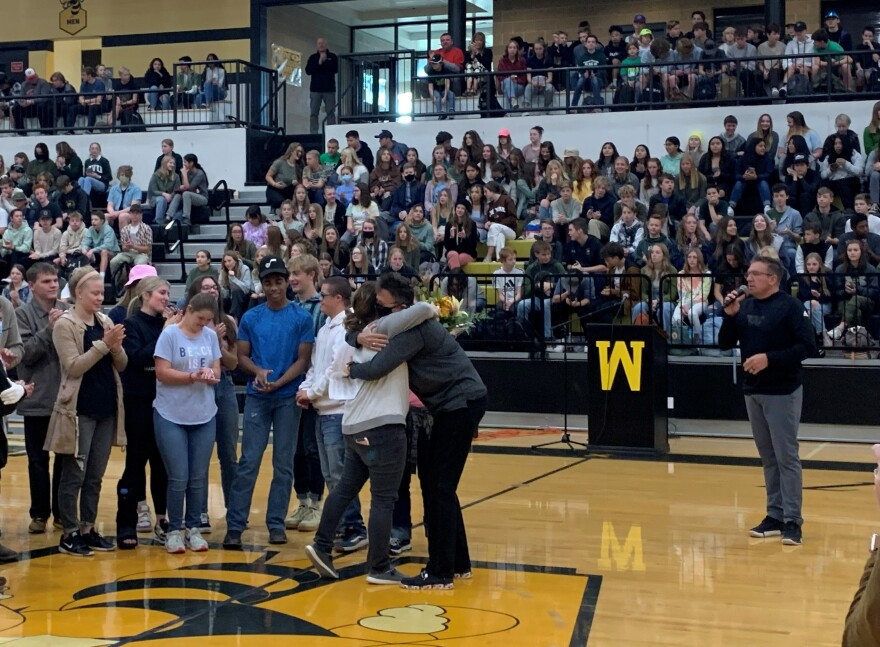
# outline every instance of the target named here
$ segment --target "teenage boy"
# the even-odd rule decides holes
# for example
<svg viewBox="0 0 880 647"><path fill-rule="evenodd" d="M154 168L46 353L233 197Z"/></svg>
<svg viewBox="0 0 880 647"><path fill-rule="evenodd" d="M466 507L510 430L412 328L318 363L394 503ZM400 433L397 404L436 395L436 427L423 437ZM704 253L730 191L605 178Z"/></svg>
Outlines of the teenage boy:
<svg viewBox="0 0 880 647"><path fill-rule="evenodd" d="M619 73L619 67L627 56L628 48L627 42L622 36L622 28L618 25L610 25L609 30L610 40L604 49L607 64L615 66L612 70L611 86L616 86Z"/></svg>
<svg viewBox="0 0 880 647"><path fill-rule="evenodd" d="M841 45L829 39L828 32L822 28L814 32L812 36L813 44L813 67L814 73L812 78L813 88L819 91L825 91L829 86L829 74L833 74L843 80L844 89L848 90L852 85L852 58L845 54ZM834 90L834 85L830 84L831 89Z"/></svg>
<svg viewBox="0 0 880 647"><path fill-rule="evenodd" d="M666 219L664 215L660 213L651 213L648 218L646 225L647 232L636 246L635 251L635 262L639 267L643 267L647 264L650 247L656 244L660 244L664 245L671 255L675 253L676 247L671 239L666 236L662 233L662 227ZM671 259L672 264L678 266L677 259Z"/></svg>
<svg viewBox="0 0 880 647"><path fill-rule="evenodd" d="M855 195L854 202L854 209L855 213L867 215L868 229L871 233L880 234L880 217L870 212L870 199L867 194L862 193ZM851 231L851 225L848 219L845 228L845 232Z"/></svg>
<svg viewBox="0 0 880 647"><path fill-rule="evenodd" d="M557 237L557 229L553 222L544 219L540 224L540 228L539 233L535 240L542 240L551 245L553 259L563 263L564 260L564 252L563 243ZM570 224L566 222L564 234L560 238L567 242L568 238L568 228ZM530 255L529 262L534 261L533 250L530 250Z"/></svg>
<svg viewBox="0 0 880 647"><path fill-rule="evenodd" d="M372 151L366 142L360 140L358 131L354 130L348 130L345 135L348 148L355 152L368 171L372 172L374 165L374 156Z"/></svg>
<svg viewBox="0 0 880 647"><path fill-rule="evenodd" d="M720 133L720 137L724 143L727 152L733 155L743 154L741 150L746 142L745 138L737 133L738 119L733 115L729 115L724 118L724 132Z"/></svg>
<svg viewBox="0 0 880 647"><path fill-rule="evenodd" d="M24 221L24 216L21 209L14 209L10 215L9 227L4 231L0 248L0 256L4 257L9 266L20 264L24 266L30 265L29 256L32 249L33 231Z"/></svg>
<svg viewBox="0 0 880 647"><path fill-rule="evenodd" d="M729 204L721 198L719 188L713 184L709 184L706 189L706 200L701 203L698 208L697 213L701 228L713 237L718 225L722 218L729 215L730 211Z"/></svg>
<svg viewBox="0 0 880 647"><path fill-rule="evenodd" d="M565 247L564 254L564 264L568 272L590 273L604 270L605 265L601 257L601 246L600 239L589 234L589 225L585 219L578 218L568 224L568 242Z"/></svg>
<svg viewBox="0 0 880 647"><path fill-rule="evenodd" d="M834 192L826 187L820 187L816 196L816 208L810 212L804 217L804 221L818 221L821 227L824 241L837 248L840 236L844 233L846 220L844 214L833 206Z"/></svg>
<svg viewBox="0 0 880 647"><path fill-rule="evenodd" d="M783 58L759 60L757 64L759 73L763 79L769 86L773 97L777 97L784 78ZM781 39L781 27L775 23L771 23L767 28L767 40L757 47L757 56L783 56L785 52L785 44Z"/></svg>
<svg viewBox="0 0 880 647"><path fill-rule="evenodd" d="M33 233L33 250L29 256L31 262L42 261L48 263L52 262L58 257L61 235L60 230L54 227L52 213L47 209L39 211L38 222L38 226Z"/></svg>
<svg viewBox="0 0 880 647"><path fill-rule="evenodd" d="M527 266L524 273L530 279L524 282L521 299L516 306L517 317L525 322L529 321L534 310L539 309L542 314L542 339L551 343L554 337L551 322L551 300L555 286L553 276L565 274L566 270L562 264L553 260L551 247L543 241L537 241L532 245L536 260ZM561 352L561 348L552 348L552 352Z"/></svg>
<svg viewBox="0 0 880 647"><path fill-rule="evenodd" d="M88 259L91 264L98 266L100 273L104 274L108 268L111 259L120 251L115 233L111 227L105 223L103 211L94 211L91 216L91 226L86 231L81 246L81 251Z"/></svg>
<svg viewBox="0 0 880 647"><path fill-rule="evenodd" d="M772 206L765 214L770 221L771 230L783 238L783 246L793 252L800 241L803 230L803 219L800 213L788 204L788 194L786 186L780 182L772 186Z"/></svg>
<svg viewBox="0 0 880 647"><path fill-rule="evenodd" d="M54 260L54 264L60 267L67 267L71 256L77 256L82 254L81 249L86 232L83 221L82 215L76 211L72 211L68 217L68 227L62 234L59 249L59 257Z"/></svg>
<svg viewBox="0 0 880 647"><path fill-rule="evenodd" d="M126 263L130 266L149 264L151 259L153 240L152 228L142 221L142 206L138 203L130 206L128 213L130 223L120 227L120 241L121 251L109 261L112 274L121 264Z"/></svg>
<svg viewBox="0 0 880 647"><path fill-rule="evenodd" d="M117 170L116 176L119 183L110 187L107 199L106 218L111 225L118 220L118 225L120 229L129 223L129 211L132 205L142 203L142 190L132 182L133 168L129 165L122 165Z"/></svg>
<svg viewBox="0 0 880 647"><path fill-rule="evenodd" d="M585 319L593 323L619 323L632 324L631 311L634 303L638 302L641 289L639 269L626 261L626 254L623 247L616 243L607 243L600 252L605 264L602 273L598 272L593 275L593 284L595 296L591 303L593 307Z"/></svg>
<svg viewBox="0 0 880 647"><path fill-rule="evenodd" d="M649 204L649 213L653 213L657 204L664 204L667 208L667 221L663 231L672 237L678 224L687 213L689 208L685 199L680 193L675 191L675 180L672 175L663 172L660 176L659 185L660 191L651 197Z"/></svg>
<svg viewBox="0 0 880 647"><path fill-rule="evenodd" d="M603 103L601 93L604 86L604 71L593 70L598 66L606 64L605 54L598 47L598 38L591 34L586 36L583 49L576 50L576 66L582 70L575 88L572 106L579 106L581 94L588 88L591 94L590 99L586 100L584 105L590 104L597 108Z"/></svg>
<svg viewBox="0 0 880 647"><path fill-rule="evenodd" d="M624 249L627 259L632 263L637 263L636 250L644 236L644 229L640 222L636 219L635 211L628 205L624 205L621 211L621 217L611 230L610 238L610 242L620 244Z"/></svg>
<svg viewBox="0 0 880 647"><path fill-rule="evenodd" d="M835 262L834 248L822 239L822 231L821 226L817 221L804 223L803 242L798 246L795 257L795 263L796 273L801 274L806 270L804 264L807 256L811 253L817 253L823 259L823 263L829 272L833 270Z"/></svg>
<svg viewBox="0 0 880 647"><path fill-rule="evenodd" d="M436 53L431 56L426 71L428 82L428 98L433 102L434 112L439 114L439 120L448 119L449 113L455 113L455 95L451 87L452 79L446 76L448 72L444 69L443 57Z"/></svg>
<svg viewBox="0 0 880 647"><path fill-rule="evenodd" d="M38 214L47 209L52 217L53 224L60 230L63 224L62 211L56 202L50 201L47 189L43 186L39 186L34 189L34 211Z"/></svg>
<svg viewBox="0 0 880 647"><path fill-rule="evenodd" d="M327 140L326 151L320 155L319 161L324 168L327 177L333 176L341 161L341 155L339 151L339 143L337 139L333 138Z"/></svg>
<svg viewBox="0 0 880 647"><path fill-rule="evenodd" d="M496 292L496 303L501 305L503 311L508 312L522 296L522 291L524 271L516 266L516 251L509 247L504 247L497 253L502 266L492 273L497 276L493 281L493 286ZM552 224L548 223L552 229Z"/></svg>
<svg viewBox="0 0 880 647"><path fill-rule="evenodd" d="M567 181L563 181L560 185L560 197L552 201L550 205L552 222L556 224L560 237L564 238L567 233L569 223L579 217L582 207L582 203L578 200L572 197L572 188L571 183Z"/></svg>
<svg viewBox="0 0 880 647"><path fill-rule="evenodd" d="M288 271L281 258L266 255L258 265L258 276L267 302L246 311L239 326L237 347L240 369L249 376L245 400L241 455L232 488L232 495L227 503L227 532L223 542L224 549L238 549L242 547L242 533L247 524L255 486L270 430L273 430L273 476L270 486L265 517L271 544L283 544L288 542L284 526L293 484L293 465L300 411L296 404L295 395L308 367L315 338L313 320L301 307L287 300Z"/></svg>
<svg viewBox="0 0 880 647"><path fill-rule="evenodd" d="M65 175L61 175L55 180L55 185L58 190L57 202L62 214L62 218L66 220L70 212L77 211L81 214L87 214L91 210L89 196Z"/></svg>
<svg viewBox="0 0 880 647"><path fill-rule="evenodd" d="M29 533L36 534L45 532L51 514L58 521L58 488L60 481L62 461L56 457L50 474L50 454L43 449L50 419L61 380L60 364L52 338L53 324L69 306L58 300L58 277L54 266L43 262L36 262L27 272L26 276L32 295L31 300L14 311L23 346L23 356L18 368L19 378L34 385L34 392L17 406L17 411L24 419L25 448L28 456L28 475L30 488Z"/></svg>

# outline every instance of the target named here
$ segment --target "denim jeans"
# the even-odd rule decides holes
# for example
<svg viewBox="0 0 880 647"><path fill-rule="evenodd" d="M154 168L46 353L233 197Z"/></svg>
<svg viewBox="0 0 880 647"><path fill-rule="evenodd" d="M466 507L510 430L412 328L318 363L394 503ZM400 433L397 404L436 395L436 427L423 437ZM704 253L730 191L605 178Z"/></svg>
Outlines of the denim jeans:
<svg viewBox="0 0 880 647"><path fill-rule="evenodd" d="M406 434L404 425L383 425L369 431L345 436L346 450L342 477L327 497L314 543L322 552L331 553L336 530L343 515L351 502L358 494L368 478L370 482L371 500L368 533L369 544L367 561L371 573L384 573L390 569L389 550L393 510L406 460Z"/></svg>
<svg viewBox="0 0 880 647"><path fill-rule="evenodd" d="M170 95L167 90L158 88L158 86L151 86L149 90L146 94L147 101L150 107L155 110L158 109L161 103L161 109L165 110L170 109Z"/></svg>
<svg viewBox="0 0 880 647"><path fill-rule="evenodd" d="M342 432L342 414L318 415L316 426L316 438L322 472L329 494L342 478L345 456L345 442ZM342 529L363 532L365 528L361 512L359 497L355 496L345 511L340 524Z"/></svg>
<svg viewBox="0 0 880 647"><path fill-rule="evenodd" d="M103 193L107 191L106 185L101 181L91 177L85 176L79 179L77 183L84 192L89 195L94 192Z"/></svg>
<svg viewBox="0 0 880 647"><path fill-rule="evenodd" d="M662 312L654 313L652 319L659 319L664 331L671 331L672 316L675 309L675 303L664 301L662 304ZM635 304L632 309L631 316L634 323L640 314L647 314L651 315L649 303L641 301Z"/></svg>
<svg viewBox="0 0 880 647"><path fill-rule="evenodd" d="M224 371L220 381L215 387L215 402L218 408L216 416L216 439L218 459L220 464L221 484L224 500L227 505L230 499L232 486L237 470L237 448L239 436L239 414L238 403L230 372Z"/></svg>
<svg viewBox="0 0 880 647"><path fill-rule="evenodd" d="M592 105L601 105L601 94L602 86L601 79L596 74L592 74L589 78L579 75L574 91L572 99L572 106L576 106L580 105L580 99L583 92L588 86L592 97Z"/></svg>
<svg viewBox="0 0 880 647"><path fill-rule="evenodd" d="M208 104L224 100L226 95L226 92L222 86L211 83L206 83L204 87L204 96Z"/></svg>
<svg viewBox="0 0 880 647"><path fill-rule="evenodd" d="M154 208L155 218L155 222L159 223L163 223L167 210L168 212L169 202L162 196L158 196L155 200Z"/></svg>
<svg viewBox="0 0 880 647"><path fill-rule="evenodd" d="M229 531L243 531L248 520L254 489L271 429L273 436L273 476L271 481L265 519L268 529L284 529L292 489L294 452L297 440L300 410L292 397L265 397L250 394L246 396L243 421L241 454L230 497L227 503L227 527Z"/></svg>
<svg viewBox="0 0 880 647"><path fill-rule="evenodd" d="M434 95L434 107L436 113L455 112L455 94L450 90L446 92L446 100L444 101L442 91L435 90Z"/></svg>
<svg viewBox="0 0 880 647"><path fill-rule="evenodd" d="M515 103L519 97L523 97L525 90L525 85L517 83L514 77L510 77L502 80L502 89L504 97L504 107L507 109L513 108Z"/></svg>
<svg viewBox="0 0 880 647"><path fill-rule="evenodd" d="M823 303L819 304L819 307L814 307L811 300L803 302L805 310L808 314L811 320L812 325L817 335L825 332L825 324L824 317L830 314L832 309L831 303Z"/></svg>
<svg viewBox="0 0 880 647"><path fill-rule="evenodd" d="M771 203L771 193L768 181L762 180L757 182L757 187L760 198L762 202L765 206ZM745 181L741 180L736 182L731 192L730 199L730 203L738 203L746 187Z"/></svg>
<svg viewBox="0 0 880 647"><path fill-rule="evenodd" d="M198 528L200 524L200 514L207 507L208 471L216 434L216 421L213 417L208 422L197 425L180 425L164 418L154 409L153 416L157 444L168 474L168 495L167 500L168 522L171 530L176 530Z"/></svg>
<svg viewBox="0 0 880 647"><path fill-rule="evenodd" d="M76 455L62 455L63 465L58 497L59 516L65 535L77 530L82 525L95 524L103 477L109 460L116 424L115 416L97 418L80 414L78 418L79 435ZM79 514L77 519L77 502Z"/></svg>
<svg viewBox="0 0 880 647"><path fill-rule="evenodd" d="M543 299L543 303L538 307L542 310L543 330L543 340L550 340L554 338L551 321L551 298ZM537 303L538 299L525 298L516 303L516 315L520 320L528 321L532 318L530 316L533 309L533 303Z"/></svg>

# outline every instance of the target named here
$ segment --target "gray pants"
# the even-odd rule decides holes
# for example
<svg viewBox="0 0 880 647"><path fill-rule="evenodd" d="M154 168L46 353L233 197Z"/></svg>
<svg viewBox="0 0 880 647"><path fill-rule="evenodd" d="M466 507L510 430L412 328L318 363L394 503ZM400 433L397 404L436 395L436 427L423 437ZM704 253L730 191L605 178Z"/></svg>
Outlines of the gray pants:
<svg viewBox="0 0 880 647"><path fill-rule="evenodd" d="M767 496L767 515L775 519L786 522L793 521L799 525L804 522L801 515L802 499L802 470L798 452L799 445L797 437L803 397L803 386L790 394L783 395L745 394L745 403L755 442L762 462Z"/></svg>
<svg viewBox="0 0 880 647"><path fill-rule="evenodd" d="M80 530L80 524L90 525L95 524L103 477L109 460L115 428L115 416L99 418L81 415L78 419L79 434L77 456L63 455L63 464L58 496L59 502L59 515L65 534ZM79 503L79 517L77 517L77 503Z"/></svg>
<svg viewBox="0 0 880 647"><path fill-rule="evenodd" d="M533 106L548 108L552 107L554 96L554 89L553 85L548 83L542 89L532 84L528 84L525 89L524 102L524 108L532 107L533 100L540 97L543 97L543 106Z"/></svg>
<svg viewBox="0 0 880 647"><path fill-rule="evenodd" d="M189 224L193 206L206 206L208 203L208 196L189 191L174 195L167 212L173 220L181 220L183 224Z"/></svg>
<svg viewBox="0 0 880 647"><path fill-rule="evenodd" d="M320 133L319 116L322 101L326 115L326 125L331 125L336 124L335 110L336 104L336 92L310 92L310 133Z"/></svg>

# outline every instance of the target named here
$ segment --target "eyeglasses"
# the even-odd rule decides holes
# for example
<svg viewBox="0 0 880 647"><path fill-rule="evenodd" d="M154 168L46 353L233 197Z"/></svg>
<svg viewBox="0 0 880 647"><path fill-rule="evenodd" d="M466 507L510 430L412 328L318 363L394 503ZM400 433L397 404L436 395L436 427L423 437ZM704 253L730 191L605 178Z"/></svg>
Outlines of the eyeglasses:
<svg viewBox="0 0 880 647"><path fill-rule="evenodd" d="M773 276L773 274L768 272L750 271L749 271L745 273L746 278L747 277L754 276Z"/></svg>
<svg viewBox="0 0 880 647"><path fill-rule="evenodd" d="M338 296L338 295L321 292L320 293L319 292L320 296L321 299L335 297L333 296Z"/></svg>
<svg viewBox="0 0 880 647"><path fill-rule="evenodd" d="M204 292L217 292L220 290L219 289L216 285L212 284L210 285L206 285L201 287L201 291Z"/></svg>

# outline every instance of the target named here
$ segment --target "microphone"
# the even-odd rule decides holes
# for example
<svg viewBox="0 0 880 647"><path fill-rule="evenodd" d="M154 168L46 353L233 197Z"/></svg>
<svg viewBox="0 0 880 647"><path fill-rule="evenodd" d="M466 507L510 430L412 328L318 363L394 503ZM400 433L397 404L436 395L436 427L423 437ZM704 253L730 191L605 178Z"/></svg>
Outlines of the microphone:
<svg viewBox="0 0 880 647"><path fill-rule="evenodd" d="M737 290L728 294L725 298L723 302L724 307L731 305L735 301L748 293L748 287L745 285L741 285Z"/></svg>
<svg viewBox="0 0 880 647"><path fill-rule="evenodd" d="M627 292L624 292L621 296L622 301L626 301L629 300L630 296L631 295Z"/></svg>

